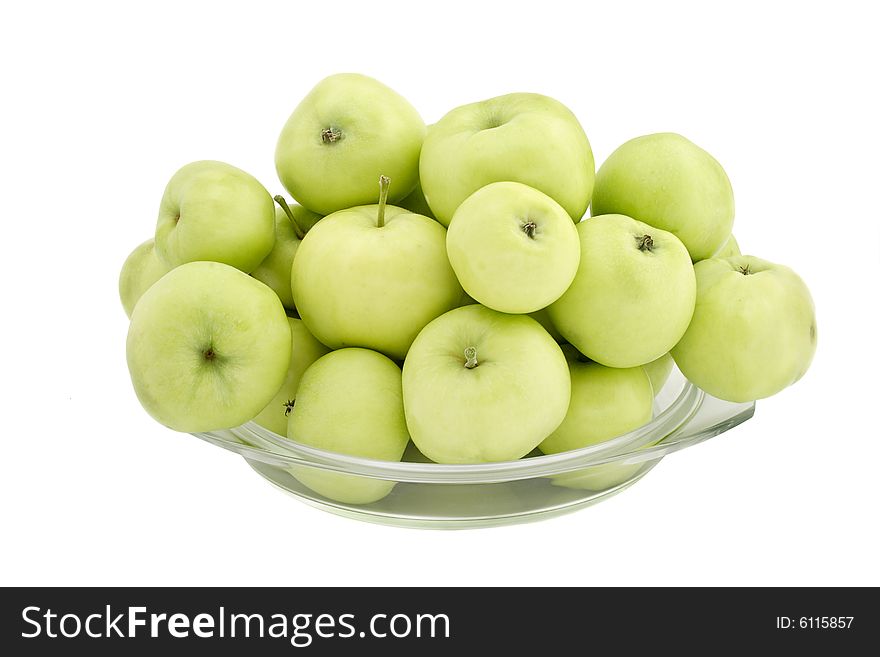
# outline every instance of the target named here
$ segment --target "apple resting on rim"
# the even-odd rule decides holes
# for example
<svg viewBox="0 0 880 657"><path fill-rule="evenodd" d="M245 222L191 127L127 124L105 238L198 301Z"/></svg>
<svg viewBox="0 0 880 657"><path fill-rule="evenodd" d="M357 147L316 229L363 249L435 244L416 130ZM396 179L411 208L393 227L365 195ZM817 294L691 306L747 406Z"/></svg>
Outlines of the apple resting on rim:
<svg viewBox="0 0 880 657"><path fill-rule="evenodd" d="M565 419L538 447L545 454L552 454L594 445L637 429L652 419L654 392L649 378L643 367L623 368L609 368L587 359L570 345L563 345L571 377L571 400ZM554 485L577 489L602 490L626 481L642 468L642 463L622 465L607 463L552 478Z"/></svg>
<svg viewBox="0 0 880 657"><path fill-rule="evenodd" d="M292 440L306 445L344 454L386 461L400 461L409 440L403 406L401 386L401 371L395 363L382 354L362 348L347 348L332 352L316 360L303 374L289 420L287 436ZM305 466L290 466L289 471L302 484L326 497L343 503L366 504L381 499L391 492L396 482L341 473L331 472Z"/></svg>

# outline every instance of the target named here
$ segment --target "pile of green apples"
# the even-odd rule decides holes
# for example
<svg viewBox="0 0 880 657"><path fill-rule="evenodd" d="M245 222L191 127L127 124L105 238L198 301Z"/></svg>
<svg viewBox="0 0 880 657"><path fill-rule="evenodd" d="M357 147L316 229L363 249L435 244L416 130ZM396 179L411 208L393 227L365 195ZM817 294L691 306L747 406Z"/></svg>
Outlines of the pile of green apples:
<svg viewBox="0 0 880 657"><path fill-rule="evenodd" d="M597 171L588 138L573 112L551 97L520 92L458 107L427 128L414 106L387 86L361 74L338 74L319 82L294 110L276 142L275 161L280 181L296 204L270 194L254 177L228 164L209 160L187 164L172 176L161 200L155 236L132 251L122 268L119 293L130 320L126 356L135 392L150 416L178 432L207 432L254 422L297 443L368 458L399 462L408 446L436 463L475 463L518 459L536 450L548 454L589 446L637 428L652 419L653 401L675 363L690 381L715 397L740 403L773 395L801 378L811 362L817 339L814 307L807 287L791 269L740 252L732 231L735 204L729 179L713 156L676 133L641 136L619 146ZM350 503L369 503L387 495L394 483L361 479L341 473L291 468L298 481L326 497Z"/></svg>

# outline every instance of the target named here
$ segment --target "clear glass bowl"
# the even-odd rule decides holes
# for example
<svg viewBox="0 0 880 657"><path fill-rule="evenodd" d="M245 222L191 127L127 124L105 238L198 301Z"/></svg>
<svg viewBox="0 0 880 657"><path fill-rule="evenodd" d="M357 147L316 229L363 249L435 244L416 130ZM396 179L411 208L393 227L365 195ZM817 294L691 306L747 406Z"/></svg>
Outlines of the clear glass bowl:
<svg viewBox="0 0 880 657"><path fill-rule="evenodd" d="M631 486L651 470L665 455L719 435L753 416L755 403L730 403L710 396L690 383L675 369L656 398L653 419L639 429L593 446L553 455L531 455L516 461L460 465L444 465L427 462L411 445L401 462L378 461L331 452L296 443L250 422L234 429L193 434L204 440L240 454L261 476L302 501L333 513L365 521L408 527L447 528L485 527L533 521L565 513L596 503Z"/></svg>

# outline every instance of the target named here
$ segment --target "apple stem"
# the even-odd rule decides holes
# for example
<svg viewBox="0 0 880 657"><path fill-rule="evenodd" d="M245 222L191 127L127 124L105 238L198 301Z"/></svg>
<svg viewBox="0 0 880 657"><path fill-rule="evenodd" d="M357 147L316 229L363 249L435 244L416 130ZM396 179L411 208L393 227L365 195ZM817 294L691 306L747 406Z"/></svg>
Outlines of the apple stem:
<svg viewBox="0 0 880 657"><path fill-rule="evenodd" d="M380 189L378 205L377 220L377 227L382 228L385 224L385 212L391 179L384 175L380 175L379 182Z"/></svg>
<svg viewBox="0 0 880 657"><path fill-rule="evenodd" d="M750 275L751 273L750 269L750 265L748 262L747 264L738 268L739 272L744 275Z"/></svg>
<svg viewBox="0 0 880 657"><path fill-rule="evenodd" d="M652 251L654 246L653 239L650 235L646 234L639 238L636 239L639 239L638 249L642 251Z"/></svg>
<svg viewBox="0 0 880 657"><path fill-rule="evenodd" d="M321 135L322 142L325 144L329 144L334 143L342 139L343 133L337 128L329 127L322 130Z"/></svg>
<svg viewBox="0 0 880 657"><path fill-rule="evenodd" d="M469 347L464 350L464 354L466 359L464 366L468 369L473 369L478 366L477 351L475 347Z"/></svg>
<svg viewBox="0 0 880 657"><path fill-rule="evenodd" d="M298 224L285 198L280 195L276 195L273 200L280 206L287 216L292 225L297 238L302 240L306 234Z"/></svg>

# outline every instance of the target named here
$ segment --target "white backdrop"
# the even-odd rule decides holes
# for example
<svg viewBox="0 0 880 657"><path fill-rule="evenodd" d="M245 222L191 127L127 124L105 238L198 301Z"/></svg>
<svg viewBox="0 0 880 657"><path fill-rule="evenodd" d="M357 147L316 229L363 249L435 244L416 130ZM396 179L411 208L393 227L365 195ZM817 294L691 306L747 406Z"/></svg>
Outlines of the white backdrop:
<svg viewBox="0 0 880 657"><path fill-rule="evenodd" d="M0 361L3 421L0 584L214 584L218 585L455 584L880 584L878 528L878 284L880 280L876 67L880 54L865 3L732 3L526 2L221 2L5 4L0 19L2 200ZM754 419L717 439L668 457L638 485L607 502L555 520L499 529L445 532L383 528L336 517L307 507L269 486L235 455L157 425L140 407L130 385L123 352L127 321L117 297L117 272L130 249L151 235L163 186L178 166L195 159L223 159L256 175L274 194L282 191L272 164L276 136L296 102L322 77L343 70L374 75L410 99L430 123L456 105L512 91L537 91L556 97L574 109L590 137L598 164L623 140L655 131L678 131L716 155L732 178L737 204L735 233L745 252L793 266L811 287L818 310L819 347L812 369L797 386L759 404Z"/></svg>

